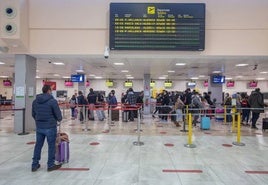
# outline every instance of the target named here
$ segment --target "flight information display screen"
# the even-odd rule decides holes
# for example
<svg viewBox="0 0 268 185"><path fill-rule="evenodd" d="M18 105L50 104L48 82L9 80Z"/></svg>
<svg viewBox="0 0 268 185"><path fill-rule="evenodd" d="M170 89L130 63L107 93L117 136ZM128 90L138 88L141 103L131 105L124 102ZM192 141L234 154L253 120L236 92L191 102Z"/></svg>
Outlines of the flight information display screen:
<svg viewBox="0 0 268 185"><path fill-rule="evenodd" d="M113 50L179 50L202 51L205 49L205 3L110 3L110 49Z"/></svg>

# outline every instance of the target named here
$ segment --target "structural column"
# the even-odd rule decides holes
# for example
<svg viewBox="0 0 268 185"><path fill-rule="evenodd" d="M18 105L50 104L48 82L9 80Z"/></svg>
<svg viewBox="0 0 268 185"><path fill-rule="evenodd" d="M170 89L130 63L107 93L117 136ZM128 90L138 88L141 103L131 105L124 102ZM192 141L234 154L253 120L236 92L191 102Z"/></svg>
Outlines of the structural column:
<svg viewBox="0 0 268 185"><path fill-rule="evenodd" d="M214 77L212 75L208 81L209 86L208 87L208 91L211 91L211 99L212 101L215 97L217 101L215 102L218 103L222 103L223 93L223 84L212 83L212 80L210 80Z"/></svg>
<svg viewBox="0 0 268 185"><path fill-rule="evenodd" d="M33 131L35 128L35 123L31 113L32 113L32 103L35 98L36 94L36 58L33 57L28 55L27 55L20 54L15 56L15 78L13 99L15 100L15 109L25 109L25 130L28 131ZM23 126L23 111L21 110L16 110L14 116L14 132L17 133L22 132Z"/></svg>
<svg viewBox="0 0 268 185"><path fill-rule="evenodd" d="M146 115L150 114L151 99L150 88L150 84L151 80L150 78L150 74L144 74L144 115Z"/></svg>

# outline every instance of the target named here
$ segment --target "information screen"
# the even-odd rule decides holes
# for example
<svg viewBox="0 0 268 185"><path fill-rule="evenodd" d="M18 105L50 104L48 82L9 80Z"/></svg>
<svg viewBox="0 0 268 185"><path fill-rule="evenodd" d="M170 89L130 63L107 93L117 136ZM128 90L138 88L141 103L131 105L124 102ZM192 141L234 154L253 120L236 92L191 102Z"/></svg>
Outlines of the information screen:
<svg viewBox="0 0 268 185"><path fill-rule="evenodd" d="M113 50L180 50L203 51L205 47L205 4L201 3L110 3L110 49Z"/></svg>

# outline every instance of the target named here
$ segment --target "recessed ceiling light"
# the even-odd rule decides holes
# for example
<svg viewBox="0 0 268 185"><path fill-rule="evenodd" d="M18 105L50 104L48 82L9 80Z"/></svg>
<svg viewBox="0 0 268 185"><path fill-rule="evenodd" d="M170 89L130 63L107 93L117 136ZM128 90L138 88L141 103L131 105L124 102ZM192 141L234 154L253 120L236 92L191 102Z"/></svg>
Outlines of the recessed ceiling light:
<svg viewBox="0 0 268 185"><path fill-rule="evenodd" d="M60 62L55 62L52 64L57 65L64 65L64 63Z"/></svg>
<svg viewBox="0 0 268 185"><path fill-rule="evenodd" d="M36 70L36 72L39 72L39 70Z"/></svg>
<svg viewBox="0 0 268 185"><path fill-rule="evenodd" d="M221 73L221 71L213 71L212 73L214 74Z"/></svg>
<svg viewBox="0 0 268 185"><path fill-rule="evenodd" d="M134 77L130 76L128 76L127 79L134 79Z"/></svg>
<svg viewBox="0 0 268 185"><path fill-rule="evenodd" d="M2 75L4 76L0 76L0 78L8 78L10 76L6 76Z"/></svg>
<svg viewBox="0 0 268 185"><path fill-rule="evenodd" d="M263 71L259 73L263 74L267 74L268 72L266 71Z"/></svg>
<svg viewBox="0 0 268 185"><path fill-rule="evenodd" d="M62 78L66 79L70 78L70 76L63 76Z"/></svg>
<svg viewBox="0 0 268 185"><path fill-rule="evenodd" d="M130 71L127 70L121 70L121 72L126 73Z"/></svg>
<svg viewBox="0 0 268 185"><path fill-rule="evenodd" d="M166 79L166 77L162 76L162 77L157 78L159 79Z"/></svg>
<svg viewBox="0 0 268 185"><path fill-rule="evenodd" d="M236 78L243 78L243 76L236 76Z"/></svg>
<svg viewBox="0 0 268 185"><path fill-rule="evenodd" d="M132 76L130 74L126 74L126 77Z"/></svg>
<svg viewBox="0 0 268 185"><path fill-rule="evenodd" d="M102 79L102 77L100 76L96 76L93 78L98 79Z"/></svg>
<svg viewBox="0 0 268 185"><path fill-rule="evenodd" d="M114 63L114 65L124 65L124 63Z"/></svg>
<svg viewBox="0 0 268 185"><path fill-rule="evenodd" d="M237 67L241 67L248 66L250 64L236 64Z"/></svg>
<svg viewBox="0 0 268 185"><path fill-rule="evenodd" d="M163 77L168 77L168 75L163 75Z"/></svg>
<svg viewBox="0 0 268 185"><path fill-rule="evenodd" d="M183 66L187 64L184 63L176 63L177 66Z"/></svg>
<svg viewBox="0 0 268 185"><path fill-rule="evenodd" d="M168 73L175 73L175 71L171 70L169 70Z"/></svg>
<svg viewBox="0 0 268 185"><path fill-rule="evenodd" d="M38 76L36 76L36 78L41 78Z"/></svg>
<svg viewBox="0 0 268 185"><path fill-rule="evenodd" d="M52 76L61 76L59 74L55 74Z"/></svg>
<svg viewBox="0 0 268 185"><path fill-rule="evenodd" d="M0 66L2 64L6 64L4 62L0 62Z"/></svg>
<svg viewBox="0 0 268 185"><path fill-rule="evenodd" d="M265 80L265 78L256 78L256 80Z"/></svg>
<svg viewBox="0 0 268 185"><path fill-rule="evenodd" d="M201 78L207 77L204 75L199 75L200 79Z"/></svg>
<svg viewBox="0 0 268 185"><path fill-rule="evenodd" d="M88 76L95 77L97 75L91 74Z"/></svg>
<svg viewBox="0 0 268 185"><path fill-rule="evenodd" d="M197 77L191 77L192 80L196 80L200 78Z"/></svg>
<svg viewBox="0 0 268 185"><path fill-rule="evenodd" d="M79 73L84 73L84 70L83 69L79 69L75 71Z"/></svg>
<svg viewBox="0 0 268 185"><path fill-rule="evenodd" d="M233 79L231 78L233 77L227 77L224 79L229 80Z"/></svg>

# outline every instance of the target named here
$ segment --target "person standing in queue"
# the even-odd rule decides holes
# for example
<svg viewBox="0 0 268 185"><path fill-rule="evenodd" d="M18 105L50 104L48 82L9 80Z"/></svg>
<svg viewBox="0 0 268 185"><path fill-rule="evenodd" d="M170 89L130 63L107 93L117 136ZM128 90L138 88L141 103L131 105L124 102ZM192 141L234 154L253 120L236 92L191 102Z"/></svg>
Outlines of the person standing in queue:
<svg viewBox="0 0 268 185"><path fill-rule="evenodd" d="M260 91L260 88L256 88L255 91L253 91L249 97L248 102L251 108L252 114L252 124L251 128L254 129L259 129L256 127L256 123L259 117L260 113L263 113L264 111L264 105L265 107L263 95Z"/></svg>
<svg viewBox="0 0 268 185"><path fill-rule="evenodd" d="M41 151L46 137L48 145L48 154L47 167L47 171L51 171L59 169L62 165L55 165L55 147L57 132L57 122L60 122L62 119L62 115L61 111L57 102L51 94L52 91L50 85L44 85L42 89L43 94L38 94L32 104L32 117L34 118L36 125L36 142L33 155L32 162L32 172L37 171L40 167Z"/></svg>

